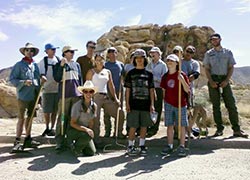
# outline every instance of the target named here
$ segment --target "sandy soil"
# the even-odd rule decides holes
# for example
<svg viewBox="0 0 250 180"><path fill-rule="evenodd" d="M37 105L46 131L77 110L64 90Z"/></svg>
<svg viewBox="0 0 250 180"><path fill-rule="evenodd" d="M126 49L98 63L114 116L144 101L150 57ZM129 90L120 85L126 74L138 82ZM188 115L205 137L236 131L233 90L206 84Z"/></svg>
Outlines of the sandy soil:
<svg viewBox="0 0 250 180"><path fill-rule="evenodd" d="M204 138L191 140L189 156L184 158L179 158L175 153L172 157L163 158L160 154L161 149L166 145L166 130L161 123L160 132L154 137L147 139L147 144L149 151L147 157L129 157L125 156L125 151L114 144L114 139L103 139L106 144L112 143L111 149L116 150L108 153L99 150L100 154L93 157L84 157L76 158L68 151L58 154L54 150L55 143L53 138L45 138L40 136L44 129L44 124L36 121L33 126L33 136L43 144L37 149L25 153L17 154L9 154L15 135L15 129L16 119L0 119L0 154L1 174L0 179L10 180L14 179L23 180L34 179L32 180L47 179L111 179L144 179L148 178L153 179L223 179L249 179L250 173L250 140L241 138L231 138L232 132L229 126L226 128L223 136L216 138ZM214 133L215 129L209 128L210 135ZM122 140L118 142L126 145L126 140ZM244 128L249 133L248 128Z"/></svg>

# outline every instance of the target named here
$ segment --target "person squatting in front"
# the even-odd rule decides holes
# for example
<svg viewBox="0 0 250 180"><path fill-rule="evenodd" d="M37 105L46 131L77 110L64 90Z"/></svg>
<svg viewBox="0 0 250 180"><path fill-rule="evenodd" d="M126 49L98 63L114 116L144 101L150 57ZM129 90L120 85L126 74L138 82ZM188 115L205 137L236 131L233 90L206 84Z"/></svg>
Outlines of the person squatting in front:
<svg viewBox="0 0 250 180"><path fill-rule="evenodd" d="M167 147L162 150L161 154L163 155L167 155L173 152L174 126L176 124L178 128L178 122L176 122L178 119L178 106L179 98L181 98L181 118L180 145L178 149L178 155L181 156L186 156L185 145L185 131L187 126L188 128L187 107L187 93L189 93L190 89L188 77L182 72L180 73L178 72L179 68L179 58L175 54L171 54L166 58L166 62L168 69L168 71L162 78L160 86L163 88L164 93L164 98L165 120L165 126L167 126L167 140L168 144ZM181 97L178 96L179 82L180 80L181 84Z"/></svg>
<svg viewBox="0 0 250 180"><path fill-rule="evenodd" d="M145 145L145 140L147 132L147 127L154 125L150 117L150 112L154 112L154 91L153 74L145 69L148 63L145 51L141 49L137 49L133 56L133 63L135 67L134 69L130 70L126 76L124 85L126 89L125 95L127 115L127 124L129 128L128 145L127 152L129 156L134 156L139 153L143 156L147 155L147 149ZM135 145L135 135L137 128L140 128L139 150Z"/></svg>
<svg viewBox="0 0 250 180"><path fill-rule="evenodd" d="M41 144L31 138L31 125L29 129L28 127L31 120L32 113L35 107L34 107L37 97L40 85L40 76L39 69L36 63L34 62L33 57L37 55L40 50L30 43L26 43L25 47L20 48L19 50L24 56L21 61L17 62L12 69L9 79L12 84L16 87L18 104L18 121L16 127L16 138L14 142L14 147L20 145L21 141L21 137L23 130L24 125L26 130L26 135L22 149L23 148L34 148ZM27 109L27 117L25 120L25 113ZM23 150L21 149L15 149L18 150Z"/></svg>
<svg viewBox="0 0 250 180"><path fill-rule="evenodd" d="M82 95L81 94L77 89L78 86L82 85L81 71L80 66L77 62L73 61L74 52L78 49L75 49L70 46L64 46L62 50L62 55L63 57L60 62L57 63L53 72L53 76L55 80L55 81L59 83L59 95L60 99L58 105L58 117L56 127L56 133L55 137L56 141L56 150L60 151L65 149L69 144L66 140L67 129L69 124L71 109L74 103L77 102ZM62 108L62 98L63 91L65 91L65 95L64 114L61 113L63 113ZM65 67L65 79L63 79L63 70ZM64 121L64 126L62 131L61 126L62 121ZM65 81L65 89L63 89L63 81Z"/></svg>
<svg viewBox="0 0 250 180"><path fill-rule="evenodd" d="M93 81L86 80L83 86L78 86L78 90L83 94L82 98L73 105L71 112L71 117L69 129L67 133L68 137L68 140L71 144L71 150L75 156L80 156L84 155L88 156L92 156L96 153L96 149L93 141L94 135L93 126L94 128L94 119L96 116L97 111L97 107L96 103L94 103L93 99L93 95L94 95L96 91L96 86L95 88L92 82Z"/></svg>

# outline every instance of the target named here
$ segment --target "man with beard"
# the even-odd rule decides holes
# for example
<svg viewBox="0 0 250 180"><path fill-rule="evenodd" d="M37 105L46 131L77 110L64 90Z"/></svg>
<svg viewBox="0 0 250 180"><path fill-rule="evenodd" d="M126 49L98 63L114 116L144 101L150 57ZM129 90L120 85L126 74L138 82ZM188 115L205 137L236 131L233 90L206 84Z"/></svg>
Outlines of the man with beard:
<svg viewBox="0 0 250 180"><path fill-rule="evenodd" d="M216 33L210 36L210 41L213 47L212 49L208 50L205 54L204 60L203 61L205 68L206 75L208 79L208 87L210 99L212 103L213 107L213 114L214 120L217 126L217 130L214 135L214 137L223 135L224 126L223 126L222 122L221 107L220 109L221 95L229 114L229 119L232 125L233 132L233 136L238 137L242 137L246 138L249 136L240 130L238 113L233 94L229 81L233 73L234 67L236 63L231 51L221 46L221 38L220 34Z"/></svg>

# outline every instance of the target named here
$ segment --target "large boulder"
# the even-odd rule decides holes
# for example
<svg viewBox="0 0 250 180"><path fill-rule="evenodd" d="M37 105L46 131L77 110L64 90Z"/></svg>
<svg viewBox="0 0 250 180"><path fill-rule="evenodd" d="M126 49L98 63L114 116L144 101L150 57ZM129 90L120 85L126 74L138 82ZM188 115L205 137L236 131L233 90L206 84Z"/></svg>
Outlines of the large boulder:
<svg viewBox="0 0 250 180"><path fill-rule="evenodd" d="M129 58L131 52L138 48L141 48L147 51L153 46L157 46L163 51L163 56L167 55L171 53L174 46L179 45L184 48L189 45L193 45L197 50L194 59L202 61L205 53L210 47L209 40L209 36L215 31L210 27L204 26L200 27L196 26L185 27L184 25L179 23L179 24L170 25L166 25L160 26L156 24L152 24L129 26L116 26L112 28L109 32L103 34L97 41L97 46L102 47L103 51L106 48L113 46L117 48L118 52L118 59L124 63L129 62L128 58ZM196 87L201 87L206 84L206 79L203 67L201 67L201 73L200 80L197 80Z"/></svg>
<svg viewBox="0 0 250 180"><path fill-rule="evenodd" d="M3 118L8 118L17 117L18 112L17 103L16 95L16 91L15 87L10 86L4 81L6 80L1 79L0 82L0 117Z"/></svg>

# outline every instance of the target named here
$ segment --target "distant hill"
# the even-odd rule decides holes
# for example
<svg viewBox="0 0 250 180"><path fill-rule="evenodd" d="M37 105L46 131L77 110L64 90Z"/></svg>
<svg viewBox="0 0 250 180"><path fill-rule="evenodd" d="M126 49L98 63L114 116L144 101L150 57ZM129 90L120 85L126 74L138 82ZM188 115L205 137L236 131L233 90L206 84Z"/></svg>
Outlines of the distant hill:
<svg viewBox="0 0 250 180"><path fill-rule="evenodd" d="M244 67L235 67L234 72L232 78L235 84L239 84L243 85L250 84L250 66L246 66Z"/></svg>
<svg viewBox="0 0 250 180"><path fill-rule="evenodd" d="M6 82L8 80L12 67L8 67L10 68L5 68L0 70L0 79L4 79Z"/></svg>

